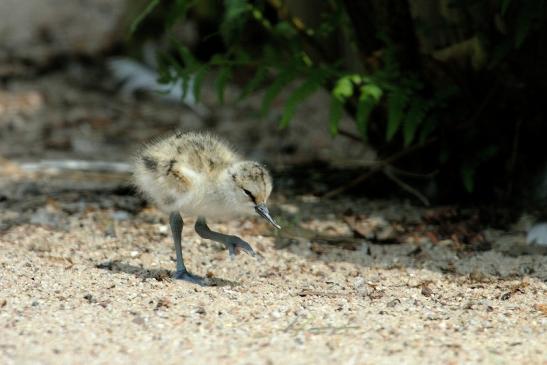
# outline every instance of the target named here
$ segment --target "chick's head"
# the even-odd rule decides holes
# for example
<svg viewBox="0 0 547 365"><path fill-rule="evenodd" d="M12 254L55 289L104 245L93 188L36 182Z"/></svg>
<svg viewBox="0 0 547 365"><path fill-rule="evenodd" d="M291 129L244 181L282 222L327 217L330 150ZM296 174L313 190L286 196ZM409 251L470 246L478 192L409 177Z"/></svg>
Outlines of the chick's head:
<svg viewBox="0 0 547 365"><path fill-rule="evenodd" d="M270 222L274 226L279 227L274 221L269 214L266 204L272 190L272 179L270 174L266 168L257 162L251 161L242 161L234 165L230 171L232 180L237 191L236 196L237 202L249 212L255 212Z"/></svg>

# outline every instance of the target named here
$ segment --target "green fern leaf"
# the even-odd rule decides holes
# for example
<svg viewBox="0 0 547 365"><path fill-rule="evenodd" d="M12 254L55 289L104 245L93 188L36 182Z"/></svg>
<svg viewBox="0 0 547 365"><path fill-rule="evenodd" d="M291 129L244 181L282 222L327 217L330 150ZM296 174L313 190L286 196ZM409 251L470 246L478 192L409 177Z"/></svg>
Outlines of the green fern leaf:
<svg viewBox="0 0 547 365"><path fill-rule="evenodd" d="M408 103L409 99L404 89L400 88L395 88L388 96L388 122L386 132L386 140L390 142L398 130L404 115L404 110Z"/></svg>
<svg viewBox="0 0 547 365"><path fill-rule="evenodd" d="M255 73L253 77L245 86L241 92L238 98L238 101L241 101L253 92L259 88L262 83L266 78L268 74L267 69L266 67L260 67Z"/></svg>
<svg viewBox="0 0 547 365"><path fill-rule="evenodd" d="M420 132L419 141L420 145L421 143L422 145L435 129L437 124L437 120L435 118L429 117L429 118L425 120L424 126L422 128Z"/></svg>
<svg viewBox="0 0 547 365"><path fill-rule="evenodd" d="M428 110L428 104L422 99L417 99L412 102L406 115L403 124L403 133L404 145L407 146L411 144L415 137L416 132L419 126L424 120Z"/></svg>
<svg viewBox="0 0 547 365"><path fill-rule="evenodd" d="M247 20L247 16L250 12L251 8L246 0L224 0L224 16L220 25L220 32L226 44L231 44L233 39L235 39L237 35Z"/></svg>
<svg viewBox="0 0 547 365"><path fill-rule="evenodd" d="M232 75L232 71L230 67L224 67L220 70L218 78L216 80L215 85L218 99L220 104L224 104L224 92L228 81L231 77Z"/></svg>
<svg viewBox="0 0 547 365"><path fill-rule="evenodd" d="M171 0L171 5L168 12L165 17L165 22L167 30L171 28L178 22L182 22L184 21L189 10L190 6L194 5L195 1L191 0Z"/></svg>
<svg viewBox="0 0 547 365"><path fill-rule="evenodd" d="M147 5L143 11L138 15L132 23L130 27L130 33L133 34L144 19L145 18L159 5L160 1L161 0L151 0Z"/></svg>
<svg viewBox="0 0 547 365"><path fill-rule="evenodd" d="M520 10L517 16L516 32L515 37L515 48L519 49L527 38L532 26L534 14L533 11L533 6L525 2L523 6Z"/></svg>
<svg viewBox="0 0 547 365"><path fill-rule="evenodd" d="M358 102L356 116L356 121L357 127L364 139L367 134L368 124L368 120L371 112L381 99L383 92L380 87L374 84L368 84L361 87L361 94Z"/></svg>
<svg viewBox="0 0 547 365"><path fill-rule="evenodd" d="M194 77L193 84L193 94L196 101L197 102L199 102L201 95L201 88L204 78L209 70L209 67L206 65L204 65L196 72Z"/></svg>
<svg viewBox="0 0 547 365"><path fill-rule="evenodd" d="M183 67L181 66L179 62L172 57L170 56L166 56L166 58L169 64L169 66L175 73L177 78L181 81L181 85L182 97L183 99L185 97L188 91L189 79L189 74L187 70Z"/></svg>
<svg viewBox="0 0 547 365"><path fill-rule="evenodd" d="M505 15L509 6L511 2L511 0L501 0L501 14L504 15Z"/></svg>
<svg viewBox="0 0 547 365"><path fill-rule="evenodd" d="M175 40L173 40L173 42L179 54L179 55L184 63L184 67L187 69L195 68L199 63L198 62L187 47L181 43Z"/></svg>
<svg viewBox="0 0 547 365"><path fill-rule="evenodd" d="M329 118L329 126L330 132L333 137L338 134L338 129L339 123L342 117L343 113L344 102L336 95L332 94L331 97L330 109Z"/></svg>
<svg viewBox="0 0 547 365"><path fill-rule="evenodd" d="M465 165L461 167L461 176L463 184L465 188L468 193L472 193L474 191L475 183L475 171L476 169L472 166L468 164Z"/></svg>
<svg viewBox="0 0 547 365"><path fill-rule="evenodd" d="M268 112L272 104L275 99L285 86L295 79L296 75L294 68L289 68L280 72L276 79L268 88L263 98L261 109L261 114L264 115Z"/></svg>
<svg viewBox="0 0 547 365"><path fill-rule="evenodd" d="M344 76L337 81L333 90L333 94L340 98L342 100L344 100L352 96L354 91L354 86L353 84L350 76Z"/></svg>
<svg viewBox="0 0 547 365"><path fill-rule="evenodd" d="M325 77L319 74L315 74L310 77L295 89L288 98L284 108L283 114L280 123L280 128L286 128L293 117L297 107L303 101L312 94L320 88Z"/></svg>
<svg viewBox="0 0 547 365"><path fill-rule="evenodd" d="M227 21L234 21L241 17L242 14L252 9L248 7L247 0L224 0L225 8L225 17Z"/></svg>
<svg viewBox="0 0 547 365"><path fill-rule="evenodd" d="M160 53L157 58L158 64L158 77L157 79L160 84L169 84L175 82L176 76L173 71L169 65L170 61L164 54Z"/></svg>

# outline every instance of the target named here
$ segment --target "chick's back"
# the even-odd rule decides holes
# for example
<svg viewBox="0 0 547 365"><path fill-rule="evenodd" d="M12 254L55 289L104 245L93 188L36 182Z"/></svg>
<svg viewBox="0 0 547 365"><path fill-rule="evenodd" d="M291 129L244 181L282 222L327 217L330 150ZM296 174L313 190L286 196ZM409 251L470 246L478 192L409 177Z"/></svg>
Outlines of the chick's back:
<svg viewBox="0 0 547 365"><path fill-rule="evenodd" d="M169 211L182 205L192 205L192 192L206 184L215 180L221 172L241 158L225 143L218 138L209 134L189 132L179 132L173 135L163 139L155 141L145 146L136 156L134 166L134 181L138 188L157 204L161 209Z"/></svg>

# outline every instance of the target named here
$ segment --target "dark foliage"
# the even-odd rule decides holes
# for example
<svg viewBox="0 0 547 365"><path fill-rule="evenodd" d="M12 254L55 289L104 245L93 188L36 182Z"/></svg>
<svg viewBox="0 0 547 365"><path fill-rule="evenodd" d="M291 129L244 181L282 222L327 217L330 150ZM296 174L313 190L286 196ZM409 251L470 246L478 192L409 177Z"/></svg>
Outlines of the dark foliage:
<svg viewBox="0 0 547 365"><path fill-rule="evenodd" d="M198 100L204 75L214 71L217 76L216 86L219 102L224 102L224 88L229 81L243 82L240 99L260 89L265 89L261 112L267 114L272 103L289 84L298 83L288 97L279 121L280 128L288 127L298 105L321 87L331 93L329 128L334 137L340 132L339 122L344 112L354 117L361 138L374 145L385 159L398 153L401 157L391 162L395 165L416 172L440 171L434 177L439 197L473 197L506 198L533 189L535 173L545 167L547 127L542 99L547 91L547 50L545 43L547 12L546 1L476 0L431 2L418 0L333 0L321 2L280 0L170 1L152 0L134 23L133 30L149 15L157 12L164 21L166 34L176 25L191 19L199 24L207 24L207 32L200 34L200 46L192 49L174 39L172 44L177 53L161 55L162 81L168 83L183 79L185 92L193 92ZM204 50L204 42L211 47Z"/></svg>

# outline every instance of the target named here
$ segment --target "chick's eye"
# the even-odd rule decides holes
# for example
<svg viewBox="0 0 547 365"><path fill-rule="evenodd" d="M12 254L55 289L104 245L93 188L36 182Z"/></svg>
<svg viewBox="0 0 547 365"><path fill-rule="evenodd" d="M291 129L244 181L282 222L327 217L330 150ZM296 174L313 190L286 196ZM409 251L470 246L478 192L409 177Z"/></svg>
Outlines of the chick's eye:
<svg viewBox="0 0 547 365"><path fill-rule="evenodd" d="M253 195L249 190L245 189L243 189L244 193L254 202L255 201L255 197Z"/></svg>

